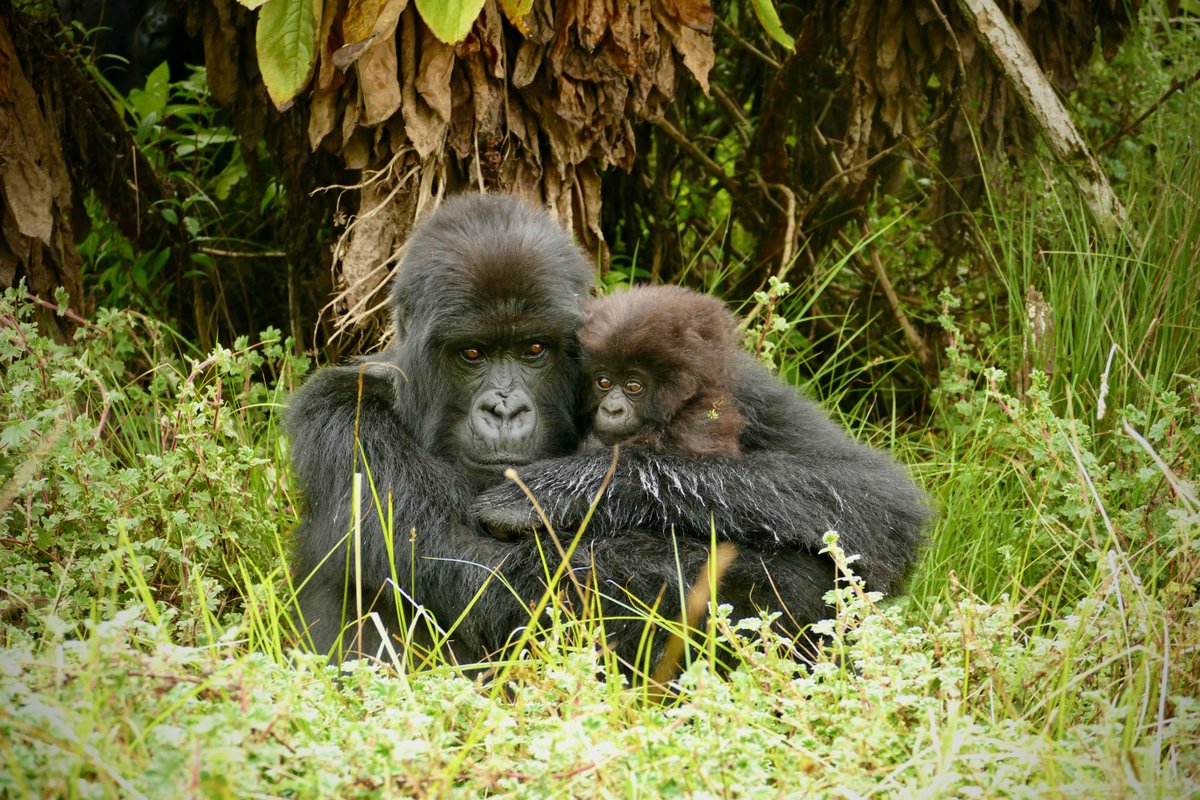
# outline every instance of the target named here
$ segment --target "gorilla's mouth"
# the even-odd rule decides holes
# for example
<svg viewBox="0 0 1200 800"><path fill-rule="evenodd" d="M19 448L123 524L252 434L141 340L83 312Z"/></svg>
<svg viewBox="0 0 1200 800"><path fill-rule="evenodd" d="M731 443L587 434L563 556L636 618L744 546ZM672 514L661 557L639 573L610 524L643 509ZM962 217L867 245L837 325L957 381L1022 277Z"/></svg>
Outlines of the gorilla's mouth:
<svg viewBox="0 0 1200 800"><path fill-rule="evenodd" d="M463 455L460 459L464 466L475 469L484 470L502 470L509 467L520 467L530 463L533 459L524 455L506 454L499 454L480 458Z"/></svg>
<svg viewBox="0 0 1200 800"><path fill-rule="evenodd" d="M594 432L598 439L606 446L610 447L615 444L619 444L641 430L637 424L630 425L622 425L618 426L610 425L604 425L598 422L594 426Z"/></svg>
<svg viewBox="0 0 1200 800"><path fill-rule="evenodd" d="M504 471L509 468L519 469L532 461L532 458L507 454L490 455L482 457L472 457L462 453L458 462L461 471L473 485L480 489L495 485L504 481Z"/></svg>

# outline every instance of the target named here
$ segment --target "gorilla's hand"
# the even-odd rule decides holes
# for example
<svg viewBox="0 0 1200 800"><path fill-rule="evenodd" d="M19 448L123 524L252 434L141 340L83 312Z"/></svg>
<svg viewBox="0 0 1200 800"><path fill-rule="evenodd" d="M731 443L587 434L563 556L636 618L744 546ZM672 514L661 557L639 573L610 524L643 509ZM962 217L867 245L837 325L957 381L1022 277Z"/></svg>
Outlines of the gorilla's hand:
<svg viewBox="0 0 1200 800"><path fill-rule="evenodd" d="M520 468L519 477L536 499L543 513L556 534L574 534L582 524L597 493L604 484L606 474L612 465L611 448L590 450L559 458L543 460ZM480 493L474 501L473 510L482 525L498 539L509 540L529 536L533 531L544 532L542 516L530 501L524 490L513 481L506 481ZM597 516L606 520L611 511L609 503L601 502ZM604 523L597 526L606 533L615 527ZM594 519L588 528L596 527L600 520ZM628 448L629 452L635 452L639 448ZM614 526L620 530L626 526Z"/></svg>
<svg viewBox="0 0 1200 800"><path fill-rule="evenodd" d="M543 531L544 527L539 515L522 491L510 482L487 491L476 499L473 505L473 510L483 528L495 538L502 541L515 541ZM509 488L509 492L501 491Z"/></svg>

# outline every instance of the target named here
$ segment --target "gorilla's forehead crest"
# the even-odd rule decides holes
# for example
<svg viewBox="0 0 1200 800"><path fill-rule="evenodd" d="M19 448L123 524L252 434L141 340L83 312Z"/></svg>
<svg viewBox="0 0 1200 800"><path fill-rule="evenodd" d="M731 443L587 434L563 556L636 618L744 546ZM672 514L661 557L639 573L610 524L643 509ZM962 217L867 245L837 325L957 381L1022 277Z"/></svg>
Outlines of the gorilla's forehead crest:
<svg viewBox="0 0 1200 800"><path fill-rule="evenodd" d="M452 198L419 224L410 237L392 294L400 308L437 308L451 315L487 307L514 319L528 315L564 314L576 316L580 298L592 284L592 272L585 257L569 236L546 212L512 196L470 194Z"/></svg>

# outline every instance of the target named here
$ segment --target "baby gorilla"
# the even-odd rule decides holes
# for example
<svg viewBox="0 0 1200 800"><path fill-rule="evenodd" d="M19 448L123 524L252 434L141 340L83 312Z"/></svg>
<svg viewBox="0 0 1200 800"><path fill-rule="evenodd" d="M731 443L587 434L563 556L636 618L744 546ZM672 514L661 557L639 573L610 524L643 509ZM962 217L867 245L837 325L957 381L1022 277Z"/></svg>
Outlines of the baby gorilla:
<svg viewBox="0 0 1200 800"><path fill-rule="evenodd" d="M746 423L734 402L735 375L740 353L736 345L736 319L720 300L677 286L640 286L586 303L583 325L578 334L584 353L585 374L591 382L583 408L589 432L582 448L629 444L641 445L656 453L683 457L740 456L739 438Z"/></svg>

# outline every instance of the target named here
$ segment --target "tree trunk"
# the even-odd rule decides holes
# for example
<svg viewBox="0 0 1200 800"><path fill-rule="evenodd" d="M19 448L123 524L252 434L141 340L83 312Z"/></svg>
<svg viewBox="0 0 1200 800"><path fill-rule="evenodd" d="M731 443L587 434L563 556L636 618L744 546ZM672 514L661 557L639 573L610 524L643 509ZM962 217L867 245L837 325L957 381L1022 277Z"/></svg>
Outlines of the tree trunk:
<svg viewBox="0 0 1200 800"><path fill-rule="evenodd" d="M958 0L958 5L981 43L1023 105L1057 161L1063 165L1098 224L1109 234L1115 234L1125 226L1126 216L1124 209L1095 158L1025 42L993 0Z"/></svg>

